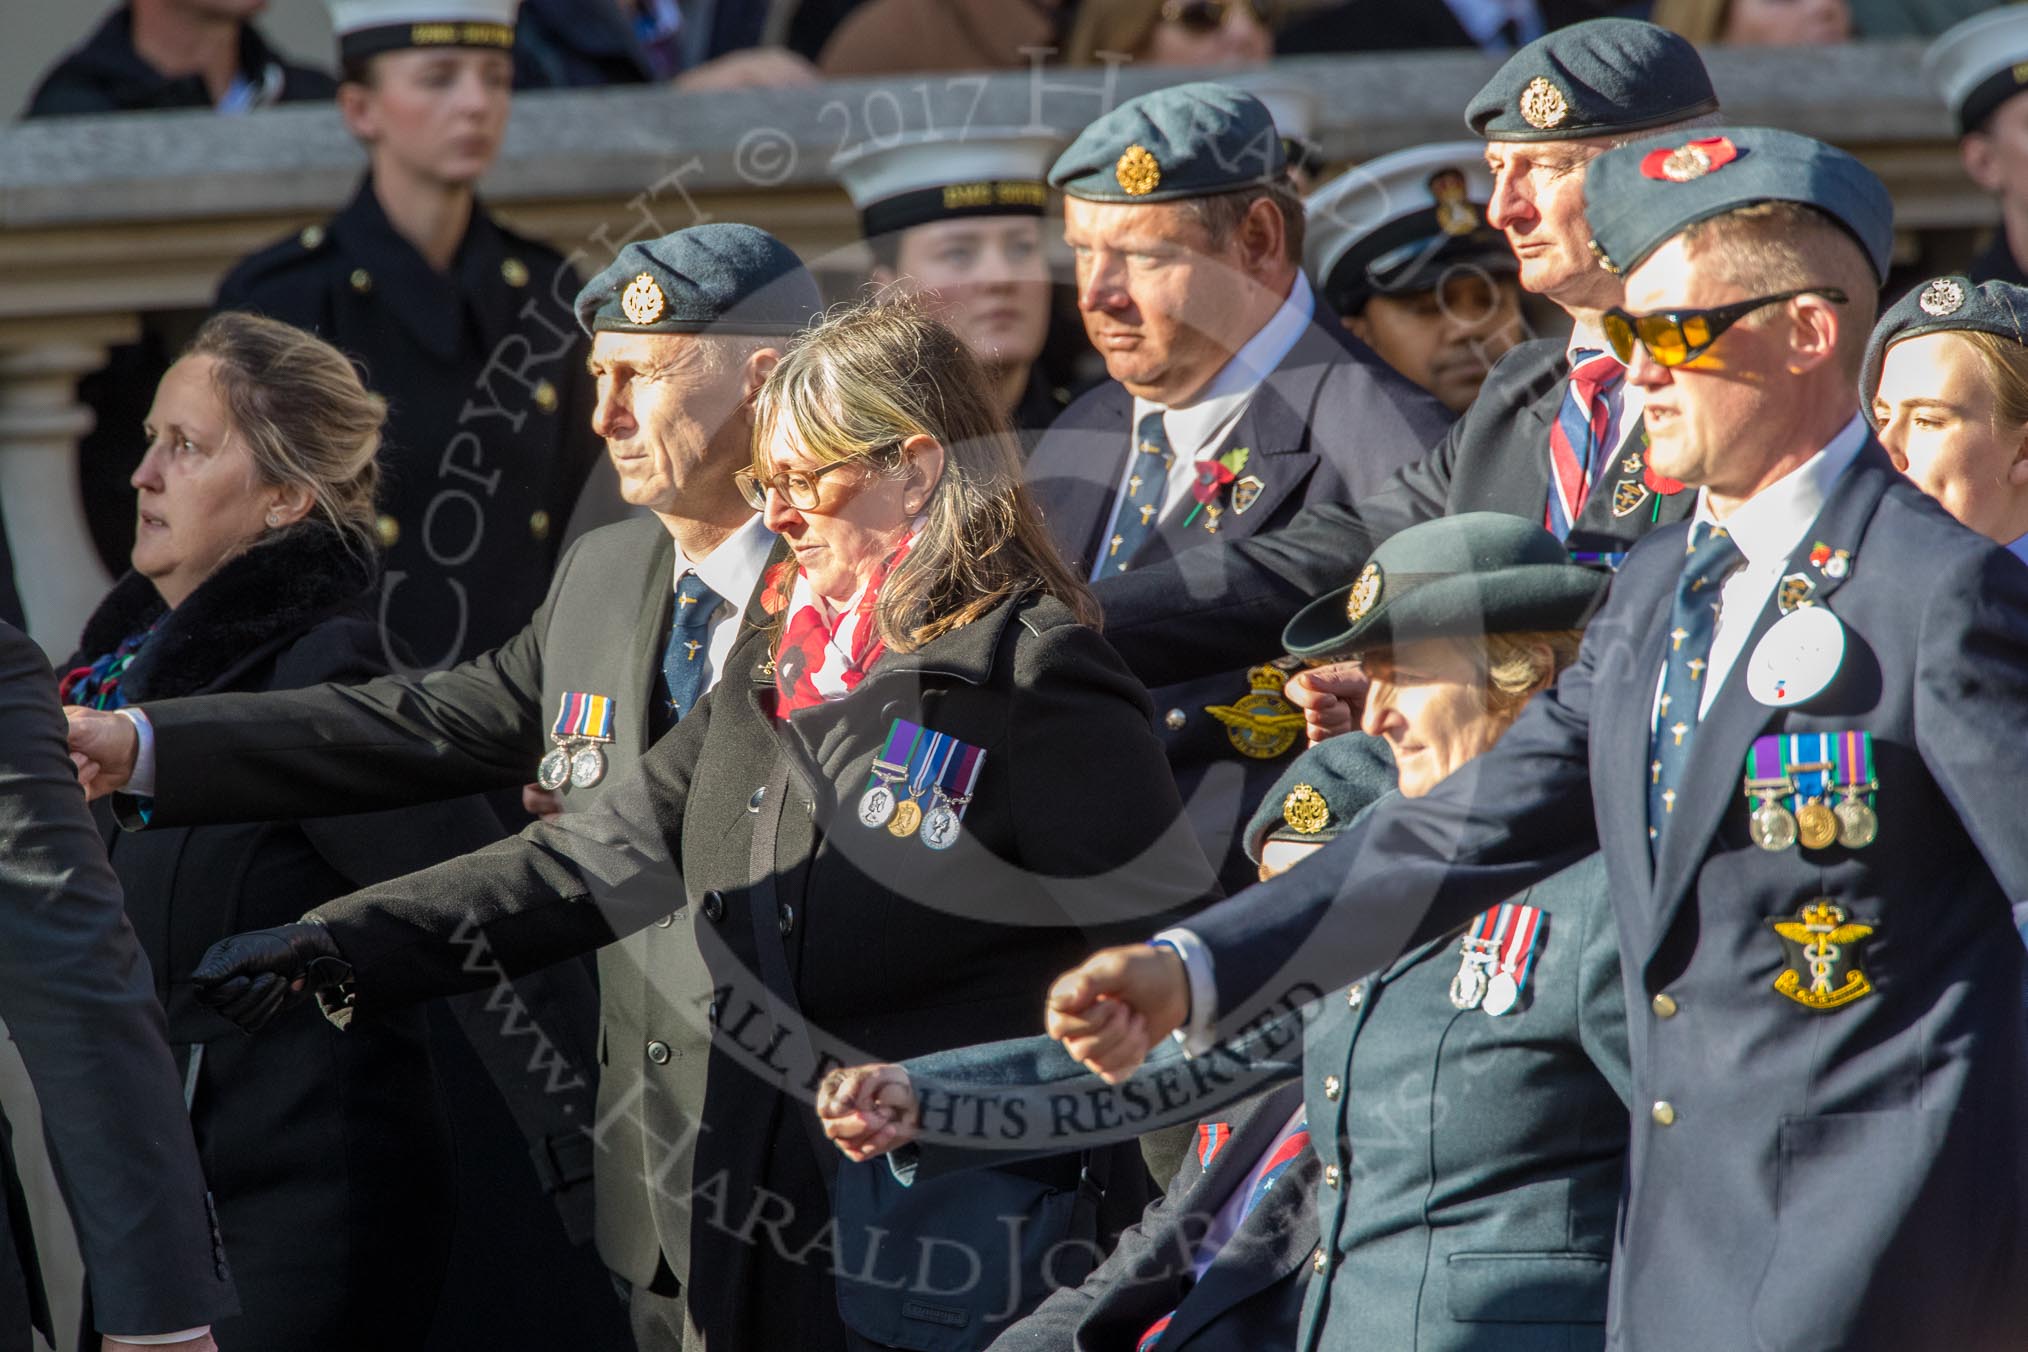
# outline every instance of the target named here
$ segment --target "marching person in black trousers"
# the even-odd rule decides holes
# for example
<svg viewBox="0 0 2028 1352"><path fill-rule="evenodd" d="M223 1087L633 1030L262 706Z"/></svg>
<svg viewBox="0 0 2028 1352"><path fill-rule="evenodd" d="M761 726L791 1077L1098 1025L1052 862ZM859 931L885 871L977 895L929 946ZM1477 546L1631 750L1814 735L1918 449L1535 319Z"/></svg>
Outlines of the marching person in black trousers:
<svg viewBox="0 0 2028 1352"><path fill-rule="evenodd" d="M477 199L474 186L498 155L511 103L515 0L333 0L340 62L339 111L368 152L369 171L345 210L243 260L221 282L216 308L256 311L312 331L363 364L367 385L389 402L386 488L378 530L388 556L374 613L391 637L385 661L397 670L436 670L497 646L516 632L539 602L556 561L561 534L599 449L589 427L592 394L570 308L579 278L557 252L498 223Z"/></svg>
<svg viewBox="0 0 2028 1352"><path fill-rule="evenodd" d="M224 1230L233 1238L243 1312L216 1327L222 1347L337 1352L363 1347L422 1348L444 1276L452 1220L451 1145L419 1009L363 1025L358 1039L337 1039L307 1010L256 1043L193 1001L188 971L209 944L282 906L292 916L306 896L331 896L495 839L498 822L480 799L403 812L127 834L104 820L108 851L169 1018L169 1039L183 1066L185 1098ZM134 478L141 495L133 567L87 621L80 654L60 685L65 702L112 710L136 700L227 690L255 691L369 677L385 669L367 607L375 577L373 507L382 405L332 347L281 322L230 313L210 320L163 379L147 419L148 450Z"/></svg>
<svg viewBox="0 0 2028 1352"><path fill-rule="evenodd" d="M1264 103L1229 85L1198 83L1165 88L1127 102L1086 128L1050 169L1050 183L1065 194L1064 233L1075 258L1079 312L1112 378L1073 403L1046 433L1028 463L1028 478L1058 549L1094 584L1114 584L1222 541L1273 534L1308 504L1359 502L1438 438L1451 419L1444 408L1345 332L1302 273L1304 211L1287 171L1283 141ZM1252 806L1300 741L1301 717L1283 698L1277 633L1244 650L1225 644L1223 660L1182 684L1151 681L1161 736L1200 842L1230 888L1253 877L1238 836Z"/></svg>
<svg viewBox="0 0 2028 1352"><path fill-rule="evenodd" d="M788 340L822 308L816 284L790 249L752 226L712 223L630 245L577 296L577 321L590 337L600 399L593 416L626 499L649 515L589 533L567 552L543 604L522 631L496 651L429 677L389 676L361 685L163 701L109 715L73 710L72 737L95 795L123 789L151 795L154 828L384 809L548 780L528 798L545 816L585 811L725 673L776 541L731 478L751 458L752 398ZM584 1060L542 1058L543 1100L560 1119L538 1148L571 1201L592 1192L597 1254L622 1287L642 1304L667 1304L681 1292L672 1256L686 1247L690 1208L657 1187L665 1140L680 1139L685 1122L672 1105L675 1068L611 1050L645 1046L651 1026L686 998L673 957L688 940L671 926L650 926L601 952L599 1020ZM595 1103L573 1068L597 1064ZM567 745L560 778L539 768ZM574 1053L560 1038L541 1050ZM114 799L132 820L132 795ZM515 1041L525 1064L538 1050ZM314 748L298 734L317 728Z"/></svg>

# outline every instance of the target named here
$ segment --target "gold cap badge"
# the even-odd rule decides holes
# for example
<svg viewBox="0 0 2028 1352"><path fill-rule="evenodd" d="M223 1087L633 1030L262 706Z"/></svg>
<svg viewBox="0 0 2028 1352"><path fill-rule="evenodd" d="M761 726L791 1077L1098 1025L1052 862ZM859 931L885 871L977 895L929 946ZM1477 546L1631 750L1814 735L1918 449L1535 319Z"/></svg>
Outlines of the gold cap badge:
<svg viewBox="0 0 2028 1352"><path fill-rule="evenodd" d="M1455 169L1443 169L1432 175L1426 184L1436 204L1436 223L1445 234L1454 237L1470 234L1479 227L1480 219L1477 211L1468 199L1468 186L1463 172Z"/></svg>
<svg viewBox="0 0 2028 1352"><path fill-rule="evenodd" d="M1943 317L1954 313L1964 305L1966 298L1964 288L1957 282L1949 278L1940 278L1930 283L1921 294L1918 301L1919 308L1925 313L1933 317Z"/></svg>
<svg viewBox="0 0 2028 1352"><path fill-rule="evenodd" d="M1312 786L1306 783L1297 783L1285 798L1283 806L1283 817L1288 826L1299 834L1310 835L1319 833L1331 821L1328 805L1322 795Z"/></svg>
<svg viewBox="0 0 2028 1352"><path fill-rule="evenodd" d="M1139 144L1132 144L1124 151L1116 164L1115 177L1121 189L1131 196L1145 195L1157 187L1161 178L1160 166L1151 152Z"/></svg>
<svg viewBox="0 0 2028 1352"><path fill-rule="evenodd" d="M1531 80L1519 98L1519 110L1523 118L1533 127L1543 130L1556 128L1568 119L1569 105L1562 91L1546 78L1538 76Z"/></svg>
<svg viewBox="0 0 2028 1352"><path fill-rule="evenodd" d="M1383 582L1382 574L1377 565L1369 562L1360 573L1349 594L1346 610L1348 619L1354 623L1361 621L1373 608L1380 598Z"/></svg>
<svg viewBox="0 0 2028 1352"><path fill-rule="evenodd" d="M666 310L666 299L659 285L651 274L644 272L637 275L626 288L622 296L622 309L628 320L637 325L654 324Z"/></svg>

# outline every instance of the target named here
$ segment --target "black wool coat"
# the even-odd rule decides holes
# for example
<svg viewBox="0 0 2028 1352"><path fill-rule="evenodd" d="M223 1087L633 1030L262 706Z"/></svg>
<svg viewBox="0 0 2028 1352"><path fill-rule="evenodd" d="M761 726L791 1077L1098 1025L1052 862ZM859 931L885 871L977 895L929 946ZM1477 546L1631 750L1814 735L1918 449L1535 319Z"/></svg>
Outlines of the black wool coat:
<svg viewBox="0 0 2028 1352"><path fill-rule="evenodd" d="M451 1220L450 1145L419 1009L369 1022L352 1038L338 1037L308 1008L285 1015L254 1039L196 1003L187 977L209 944L232 932L285 922L309 903L497 838L499 825L480 800L467 800L399 813L125 832L99 811L106 845L168 1018L170 1044L186 1074L192 1124L241 1287L243 1314L218 1325L221 1346L330 1349L421 1346L443 1273ZM228 561L173 611L165 611L151 581L130 572L87 622L79 660L85 663L152 623L157 627L121 682L128 701L210 692L287 689L328 680L360 680L381 670L379 633L360 611L374 571L323 526L303 523Z"/></svg>
<svg viewBox="0 0 2028 1352"><path fill-rule="evenodd" d="M1038 1257L1078 1227L1078 1159L1062 1157L929 1191L898 1189L881 1166L835 1166L831 1149L814 1140L809 1099L825 1068L1037 1031L1048 982L1096 946L1155 928L1213 890L1150 725L1147 698L1101 638L1054 600L1030 594L907 653L888 652L849 697L778 720L765 587L718 686L670 733L604 787L599 803L479 853L316 908L355 970L355 1010L396 1005L468 983L449 935L473 925L510 971L542 966L644 927L666 932L656 1001L638 1041L601 1047L606 1075L645 1062L657 1073L623 1102L601 1104L662 1147L652 1204L698 1340L720 1347L974 1346L1045 1294ZM982 747L986 756L956 844L943 852L858 820L871 766L898 718ZM966 1279L961 1251L979 1258L982 1279ZM853 1279L832 1281L828 1252Z"/></svg>

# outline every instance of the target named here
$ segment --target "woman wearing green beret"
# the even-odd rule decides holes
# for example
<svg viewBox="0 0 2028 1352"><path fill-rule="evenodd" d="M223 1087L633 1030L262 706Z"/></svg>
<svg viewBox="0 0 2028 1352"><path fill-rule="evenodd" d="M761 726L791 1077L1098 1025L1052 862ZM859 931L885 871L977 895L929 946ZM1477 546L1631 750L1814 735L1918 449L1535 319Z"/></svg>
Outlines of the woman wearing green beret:
<svg viewBox="0 0 2028 1352"><path fill-rule="evenodd" d="M1090 591L1055 555L1023 488L1014 440L976 357L957 335L913 305L865 305L836 314L795 340L755 399L754 461L735 478L780 540L720 678L634 766L614 774L598 802L477 854L324 904L306 922L234 937L212 948L196 976L208 1002L250 1027L306 985L346 1019L598 948L634 931L659 926L640 1026L601 1030L602 1116L642 1122L648 1195L600 1192L600 1208L650 1206L668 1271L633 1290L632 1322L642 1349L834 1352L889 1346L944 1352L979 1346L1068 1275L1100 1227L1098 1173L1135 1185L1131 1170L1079 1150L922 1189L901 1189L884 1166L842 1164L816 1133L806 1104L830 1067L1032 1031L1052 974L1106 935L1145 931L1150 917L1186 910L1215 889L1151 727L1147 697L1098 633ZM559 748L578 784L605 774L596 744Z"/></svg>
<svg viewBox="0 0 2028 1352"><path fill-rule="evenodd" d="M1595 856L1280 1022L1302 1021L1301 1054L1270 1024L1188 1063L1172 1041L1126 1083L1110 1090L1045 1037L841 1072L819 1103L827 1134L854 1160L914 1143L916 1179L992 1157L922 1129L916 1105L952 1095L1021 1094L1003 1086L1045 1086L1040 1095L1114 1094L1129 1132L1163 1123L1129 1120L1135 1103L1167 1106L1161 1122L1210 1115L1281 1075L1303 1075L1308 1141L1324 1165L1316 1206L1321 1241L1312 1258L1277 1280L1310 1282L1296 1347L1506 1352L1603 1347L1608 1270L1628 1132L1624 1097L1630 1083L1620 962L1600 862ZM1582 627L1604 592L1605 576L1571 565L1552 535L1518 518L1484 513L1438 519L1392 536L1352 585L1317 600L1291 623L1284 640L1300 657L1360 659L1371 678L1363 735L1323 742L1295 762L1251 823L1247 845L1266 875L1296 866L1390 789L1385 744L1405 796L1419 797L1496 743L1526 703L1575 658ZM1073 1346L1070 1333L1020 1340L1067 1310L1090 1308L1076 1348L1171 1352L1271 1345L1289 1330L1253 1329L1246 1340L1218 1341L1213 1325L1171 1323L1154 1341L1093 1337L1108 1300L1056 1296L1005 1340L1022 1349ZM1163 1084L1197 1085L1178 1066L1213 1074L1236 1060L1248 1069L1180 1107ZM1091 1280L1119 1279L1117 1258ZM1025 1120L1050 1120L1024 1104Z"/></svg>

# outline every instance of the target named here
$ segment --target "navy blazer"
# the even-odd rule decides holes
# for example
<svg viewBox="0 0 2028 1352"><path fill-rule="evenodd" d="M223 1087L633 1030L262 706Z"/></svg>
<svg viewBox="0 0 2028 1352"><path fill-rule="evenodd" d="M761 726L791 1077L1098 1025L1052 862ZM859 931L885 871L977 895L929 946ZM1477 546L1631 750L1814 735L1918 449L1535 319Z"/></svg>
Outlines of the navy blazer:
<svg viewBox="0 0 2028 1352"><path fill-rule="evenodd" d="M1246 448L1248 455L1221 514L1168 511L1126 575L1162 564L1216 541L1241 540L1280 530L1312 504L1358 501L1380 487L1394 470L1418 458L1451 422L1448 411L1351 337L1319 298L1315 319L1278 367L1263 380L1222 446L1227 451ZM1243 850L1243 829L1253 808L1303 741L1299 724L1287 729L1287 745L1268 757L1243 754L1234 737L1210 709L1233 706L1252 693L1247 670L1282 655L1278 631L1241 650L1228 646L1217 664L1194 673L1194 679L1153 689L1157 734L1162 740L1199 841L1228 889L1242 888L1258 876ZM1087 578L1105 549L1133 441L1133 396L1110 380L1077 399L1046 433L1029 460L1027 479L1060 551Z"/></svg>
<svg viewBox="0 0 2028 1352"><path fill-rule="evenodd" d="M2015 806L2028 774L2028 748L2017 734L2028 705L2028 572L2007 552L1964 529L1900 475L1872 441L1835 485L1791 566L1802 569L1814 541L1851 550L1845 577L1816 572L1815 599L1843 623L1848 646L1838 678L1813 700L1776 712L1748 695L1742 656L1699 728L1671 823L1651 863L1644 810L1651 711L1687 530L1668 527L1632 551L1575 664L1492 749L1422 799L1393 801L1345 831L1321 858L1192 920L1215 961L1220 1021L1243 1019L1295 975L1323 985L1366 970L1596 847L1606 858L1630 1000L1635 1117L1613 1277L1610 1344L1623 1349L1774 1348L1804 1352L2018 1347L2028 1304L2028 1057L2020 1008L2024 956L2008 902L2028 894L2028 841ZM1756 735L1849 730L1873 734L1880 833L1870 848L1768 853L1751 843L1741 780ZM1821 1013L1785 996L1778 985L1793 961L1776 926L1822 898L1870 928L1840 960L1869 977L1870 993ZM1755 620L1747 654L1778 617L1773 599Z"/></svg>
<svg viewBox="0 0 2028 1352"><path fill-rule="evenodd" d="M1198 551L1165 567L1132 570L1099 586L1109 637L1137 675L1152 684L1183 680L1227 664L1235 653L1279 643L1282 627L1308 599L1349 583L1378 542L1413 524L1470 511L1497 511L1543 522L1550 489L1549 431L1563 404L1570 370L1565 344L1558 339L1520 343L1496 361L1474 402L1426 454L1351 501L1321 500L1307 505L1282 528L1233 539L1229 547ZM1629 419L1614 454L1603 461L1568 543L1573 550L1621 554L1656 524L1681 520L1694 505L1694 492L1659 495L1648 488L1643 472L1644 423Z"/></svg>

